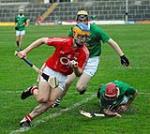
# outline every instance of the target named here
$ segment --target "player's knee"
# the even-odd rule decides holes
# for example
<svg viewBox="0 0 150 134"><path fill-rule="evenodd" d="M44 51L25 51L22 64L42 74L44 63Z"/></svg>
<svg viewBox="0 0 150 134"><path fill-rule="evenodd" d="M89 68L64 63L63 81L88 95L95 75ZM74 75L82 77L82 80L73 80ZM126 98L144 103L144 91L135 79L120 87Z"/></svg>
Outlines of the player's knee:
<svg viewBox="0 0 150 134"><path fill-rule="evenodd" d="M43 97L38 97L37 99L38 103L45 103L49 100L47 98Z"/></svg>
<svg viewBox="0 0 150 134"><path fill-rule="evenodd" d="M55 102L55 100L51 100L53 99L49 100L48 99L48 103L49 107L52 107Z"/></svg>
<svg viewBox="0 0 150 134"><path fill-rule="evenodd" d="M86 87L83 85L77 85L76 88L80 95L84 94L86 90Z"/></svg>

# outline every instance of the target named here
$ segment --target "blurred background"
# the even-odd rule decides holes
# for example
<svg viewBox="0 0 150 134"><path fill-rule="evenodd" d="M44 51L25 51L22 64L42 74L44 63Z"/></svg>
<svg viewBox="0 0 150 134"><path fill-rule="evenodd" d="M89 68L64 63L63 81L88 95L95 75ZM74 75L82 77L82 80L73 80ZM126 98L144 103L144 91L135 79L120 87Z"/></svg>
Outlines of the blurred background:
<svg viewBox="0 0 150 134"><path fill-rule="evenodd" d="M9 25L13 24L7 22L14 22L15 15L17 15L19 9L23 9L24 10L24 14L29 18L31 23L38 25L51 24L71 24L75 22L75 17L78 10L83 9L87 10L90 16L90 20L100 24L104 23L105 24L110 23L108 24L133 23L149 23L150 21L150 0L92 0L94 1L88 0L0 0L0 25L11 24Z"/></svg>

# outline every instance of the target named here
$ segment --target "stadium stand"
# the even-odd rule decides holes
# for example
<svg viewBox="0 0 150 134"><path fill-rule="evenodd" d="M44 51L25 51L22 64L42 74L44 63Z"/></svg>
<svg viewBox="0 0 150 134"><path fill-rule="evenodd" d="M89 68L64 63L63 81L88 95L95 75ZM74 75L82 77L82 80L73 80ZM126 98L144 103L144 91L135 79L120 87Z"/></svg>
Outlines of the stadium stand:
<svg viewBox="0 0 150 134"><path fill-rule="evenodd" d="M126 0L96 0L92 1L88 0L78 0L78 2L60 2L53 11L53 12L49 14L45 21L48 22L67 21L71 21L75 19L75 14L76 14L78 10L83 8L89 11L89 14L96 20L123 20L125 19L125 15L128 15L128 20L131 21L135 21L150 20L150 0L128 0L128 4L127 5ZM47 10L51 4L50 3L46 4L42 3L42 1L40 0L24 0L22 3L21 0L0 0L0 22L12 22L14 21L14 17L17 13L18 12L18 8L23 7L25 10L25 15L29 18L31 22L35 23L37 17L43 15ZM128 6L127 8L125 7Z"/></svg>
<svg viewBox="0 0 150 134"><path fill-rule="evenodd" d="M126 1L124 0L102 0L93 1L81 0L81 2L75 3L60 3L59 5L51 15L52 16L49 16L47 20L51 21L58 20L58 19L61 21L67 20L68 21L74 20L75 15L78 10L83 8L89 11L89 14L92 16L96 16L96 20L123 20L125 19L126 7ZM128 17L130 21L145 20L150 20L150 1L148 0L137 1L133 0L129 0L128 7Z"/></svg>
<svg viewBox="0 0 150 134"><path fill-rule="evenodd" d="M30 19L31 22L35 22L36 18L46 11L47 9L50 5L51 4L43 4L27 3L16 3L12 5L11 4L7 5L0 5L0 22L14 22L16 14L18 14L18 10L19 8L23 8L26 16Z"/></svg>

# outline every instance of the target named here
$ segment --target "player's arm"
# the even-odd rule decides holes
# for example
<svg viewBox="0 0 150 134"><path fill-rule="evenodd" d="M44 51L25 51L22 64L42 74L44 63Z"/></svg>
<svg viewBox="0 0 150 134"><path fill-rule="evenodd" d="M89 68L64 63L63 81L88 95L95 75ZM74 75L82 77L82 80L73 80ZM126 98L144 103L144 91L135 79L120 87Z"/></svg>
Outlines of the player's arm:
<svg viewBox="0 0 150 134"><path fill-rule="evenodd" d="M17 17L15 17L15 30L18 30L17 27L18 24Z"/></svg>
<svg viewBox="0 0 150 134"><path fill-rule="evenodd" d="M111 111L110 109L103 109L103 112L106 116L111 117L121 117L121 115L119 113Z"/></svg>
<svg viewBox="0 0 150 134"><path fill-rule="evenodd" d="M82 70L79 66L77 61L74 60L70 61L69 65L70 64L69 66L73 69L73 71L77 77L80 77L81 73L82 75Z"/></svg>
<svg viewBox="0 0 150 134"><path fill-rule="evenodd" d="M73 71L77 77L80 77L83 71L79 66L78 68L78 64L74 65L73 65L72 69L73 67Z"/></svg>
<svg viewBox="0 0 150 134"><path fill-rule="evenodd" d="M129 87L125 93L125 94L128 98L127 105L126 103L127 107L129 107L129 106L135 98L137 95L137 89L136 91L133 87Z"/></svg>
<svg viewBox="0 0 150 134"><path fill-rule="evenodd" d="M89 57L89 53L88 49L84 46L82 50L81 52L80 50L79 58L78 56L77 61L74 61L74 65L72 67L74 72L77 77L80 77L83 72L83 70L86 64Z"/></svg>
<svg viewBox="0 0 150 134"><path fill-rule="evenodd" d="M47 44L47 42L48 38L46 36L45 38L41 38L37 40L32 43L26 48L23 50L19 52L18 51L18 55L17 53L18 57L22 58L26 57L27 53L29 53L31 50L40 46L43 44Z"/></svg>
<svg viewBox="0 0 150 134"><path fill-rule="evenodd" d="M103 113L107 116L109 117L113 117L118 116L116 117L121 117L121 115L117 112L113 110L114 105L110 104L107 103L109 102L105 100L104 95L104 90L105 92L104 88L105 90L105 86L104 84L101 88L100 93L100 101L101 105L100 103L101 107L102 108L100 108Z"/></svg>
<svg viewBox="0 0 150 134"><path fill-rule="evenodd" d="M108 43L116 52L119 56L123 56L124 54L120 47L119 46L114 40L110 38L108 41Z"/></svg>
<svg viewBox="0 0 150 134"><path fill-rule="evenodd" d="M123 52L119 46L114 40L110 38L107 42L116 52L120 57L121 59L121 64L127 66L129 66L129 61L127 57L125 56Z"/></svg>
<svg viewBox="0 0 150 134"><path fill-rule="evenodd" d="M28 27L30 22L30 20L28 18L25 23L25 26Z"/></svg>

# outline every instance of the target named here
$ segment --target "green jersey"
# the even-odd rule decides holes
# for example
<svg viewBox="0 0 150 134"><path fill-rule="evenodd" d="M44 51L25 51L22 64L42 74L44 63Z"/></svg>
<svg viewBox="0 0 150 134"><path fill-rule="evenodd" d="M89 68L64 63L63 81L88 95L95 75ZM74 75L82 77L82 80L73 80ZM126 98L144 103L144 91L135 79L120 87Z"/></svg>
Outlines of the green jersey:
<svg viewBox="0 0 150 134"><path fill-rule="evenodd" d="M93 57L98 56L101 54L101 44L103 41L103 43L107 42L110 38L108 34L102 30L103 29L97 26L95 25L97 24L90 24L90 36L87 42L87 47L88 49L90 54L89 57ZM69 33L69 36L73 36L73 34L71 30Z"/></svg>
<svg viewBox="0 0 150 134"><path fill-rule="evenodd" d="M102 85L100 89L99 90L101 102L101 107L103 108L107 108L111 106L111 107L115 107L119 105L123 100L125 96L128 97L130 97L134 95L136 91L133 87L124 82L117 80L113 80L115 81L111 81L119 88L119 93L120 91L119 95L116 100L112 101L109 101L105 99L104 95L106 88L107 85L106 84Z"/></svg>
<svg viewBox="0 0 150 134"><path fill-rule="evenodd" d="M21 31L25 30L25 25L28 19L26 19L28 18L23 15L17 15L15 19L15 23L17 24L15 29L19 31Z"/></svg>

